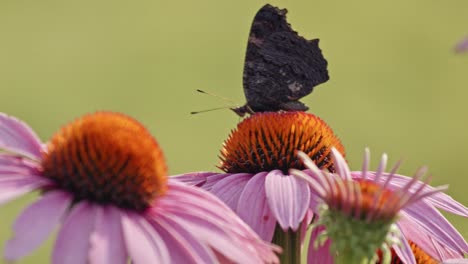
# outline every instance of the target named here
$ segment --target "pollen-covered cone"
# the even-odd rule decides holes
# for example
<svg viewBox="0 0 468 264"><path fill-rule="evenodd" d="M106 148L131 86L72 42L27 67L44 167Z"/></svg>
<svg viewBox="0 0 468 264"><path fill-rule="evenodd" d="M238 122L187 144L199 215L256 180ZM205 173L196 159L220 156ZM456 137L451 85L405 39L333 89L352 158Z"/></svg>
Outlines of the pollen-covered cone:
<svg viewBox="0 0 468 264"><path fill-rule="evenodd" d="M214 196L202 190L168 179L166 165L162 152L156 141L140 123L126 115L109 112L97 112L77 119L58 131L45 147L36 135L24 122L0 113L0 205L32 191L40 191L40 196L21 213L14 223L13 230L14 236L5 244L4 257L7 261L15 261L29 254L42 244L55 228L60 227L51 256L51 263L58 264L70 263L74 264L95 263L103 264L148 263L217 263L221 260L245 263L277 263L278 259L274 251L278 249L264 242L226 206Z"/></svg>

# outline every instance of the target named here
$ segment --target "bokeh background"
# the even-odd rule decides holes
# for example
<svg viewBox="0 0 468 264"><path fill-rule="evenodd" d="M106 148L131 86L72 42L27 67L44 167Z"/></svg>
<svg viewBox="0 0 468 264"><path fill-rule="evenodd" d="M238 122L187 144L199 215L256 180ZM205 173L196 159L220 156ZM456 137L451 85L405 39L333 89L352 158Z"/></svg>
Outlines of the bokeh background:
<svg viewBox="0 0 468 264"><path fill-rule="evenodd" d="M222 142L241 119L227 109L193 116L188 112L232 104L197 93L194 89L203 89L232 99L238 105L243 104L242 73L247 37L254 14L266 2L249 0L235 1L162 1L158 0L112 1L94 0L72 1L53 0L31 1L1 0L0 8L0 111L19 117L32 126L45 142L61 126L82 114L104 109L124 112L143 122L156 137L164 149L171 174L193 171L216 171L217 157ZM453 51L454 44L468 34L468 0L439 1L407 0L383 1L361 0L355 1L287 0L269 2L289 9L288 19L294 29L307 38L321 38L320 45L329 63L330 81L317 87L314 92L302 100L318 115L326 121L341 138L347 150L347 158L352 168L360 169L364 147L371 147L375 165L381 153L388 152L391 164L402 158L405 162L400 172L410 176L420 165L428 165L434 178L433 184L450 184L449 194L464 204L468 204L468 119L468 54L456 55ZM31 195L0 207L0 247L11 234L10 228L15 217L35 195ZM20 263L47 263L53 239L47 244ZM448 217L467 239L468 221L460 217Z"/></svg>

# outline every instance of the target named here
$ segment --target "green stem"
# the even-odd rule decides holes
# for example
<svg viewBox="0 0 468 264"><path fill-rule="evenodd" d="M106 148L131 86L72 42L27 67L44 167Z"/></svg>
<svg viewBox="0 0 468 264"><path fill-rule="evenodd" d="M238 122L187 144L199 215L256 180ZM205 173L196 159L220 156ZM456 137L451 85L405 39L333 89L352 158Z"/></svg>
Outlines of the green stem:
<svg viewBox="0 0 468 264"><path fill-rule="evenodd" d="M274 234L272 242L275 244L280 246L283 250L282 254L278 257L280 258L280 263L287 264L300 264L301 260L301 250L300 235L299 228L297 232L294 232L290 229L283 231L279 225L277 225Z"/></svg>

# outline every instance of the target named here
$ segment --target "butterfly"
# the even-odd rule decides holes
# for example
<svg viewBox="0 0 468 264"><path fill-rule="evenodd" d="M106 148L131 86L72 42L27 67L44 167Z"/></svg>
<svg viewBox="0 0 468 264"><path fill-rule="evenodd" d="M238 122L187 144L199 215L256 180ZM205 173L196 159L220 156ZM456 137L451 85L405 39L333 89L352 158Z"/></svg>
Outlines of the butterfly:
<svg viewBox="0 0 468 264"><path fill-rule="evenodd" d="M318 45L320 40L316 39L308 40L298 35L286 20L287 9L282 9L266 4L257 13L254 18L249 35L243 75L243 81L244 93L247 101L245 105L235 108L230 108L239 115L243 116L247 113L274 111L305 111L309 109L305 104L298 100L311 93L314 87L328 80L327 62Z"/></svg>

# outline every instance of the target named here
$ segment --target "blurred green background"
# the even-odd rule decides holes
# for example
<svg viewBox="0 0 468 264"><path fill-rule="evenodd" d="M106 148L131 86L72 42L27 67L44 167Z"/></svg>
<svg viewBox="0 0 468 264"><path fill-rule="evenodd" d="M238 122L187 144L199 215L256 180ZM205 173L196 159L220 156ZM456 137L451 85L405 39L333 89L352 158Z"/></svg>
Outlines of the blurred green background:
<svg viewBox="0 0 468 264"><path fill-rule="evenodd" d="M228 104L215 98L195 93L197 88L213 92L243 104L242 73L247 38L253 16L265 1L151 1L147 0L127 1L62 1L56 0L26 1L1 0L0 8L0 111L19 117L32 126L45 142L60 126L85 113L104 109L124 112L143 122L154 134L164 149L171 174L193 171L216 170L218 152L224 139L240 119L230 111L224 110L193 116L189 112ZM402 174L412 175L418 166L428 165L434 178L433 185L450 183L449 195L468 205L468 139L467 135L468 123L468 54L455 55L452 47L468 33L468 0L441 1L358 1L270 1L289 10L288 18L294 29L307 38L321 38L320 45L329 63L330 81L317 87L314 92L303 100L313 112L329 123L347 148L348 160L353 169L360 169L364 147L372 149L374 167L382 152L388 152L391 164L403 158ZM35 198L31 195L0 207L0 247L11 234L10 227L23 206ZM48 263L52 239L21 263ZM448 217L467 239L468 221L459 217Z"/></svg>

